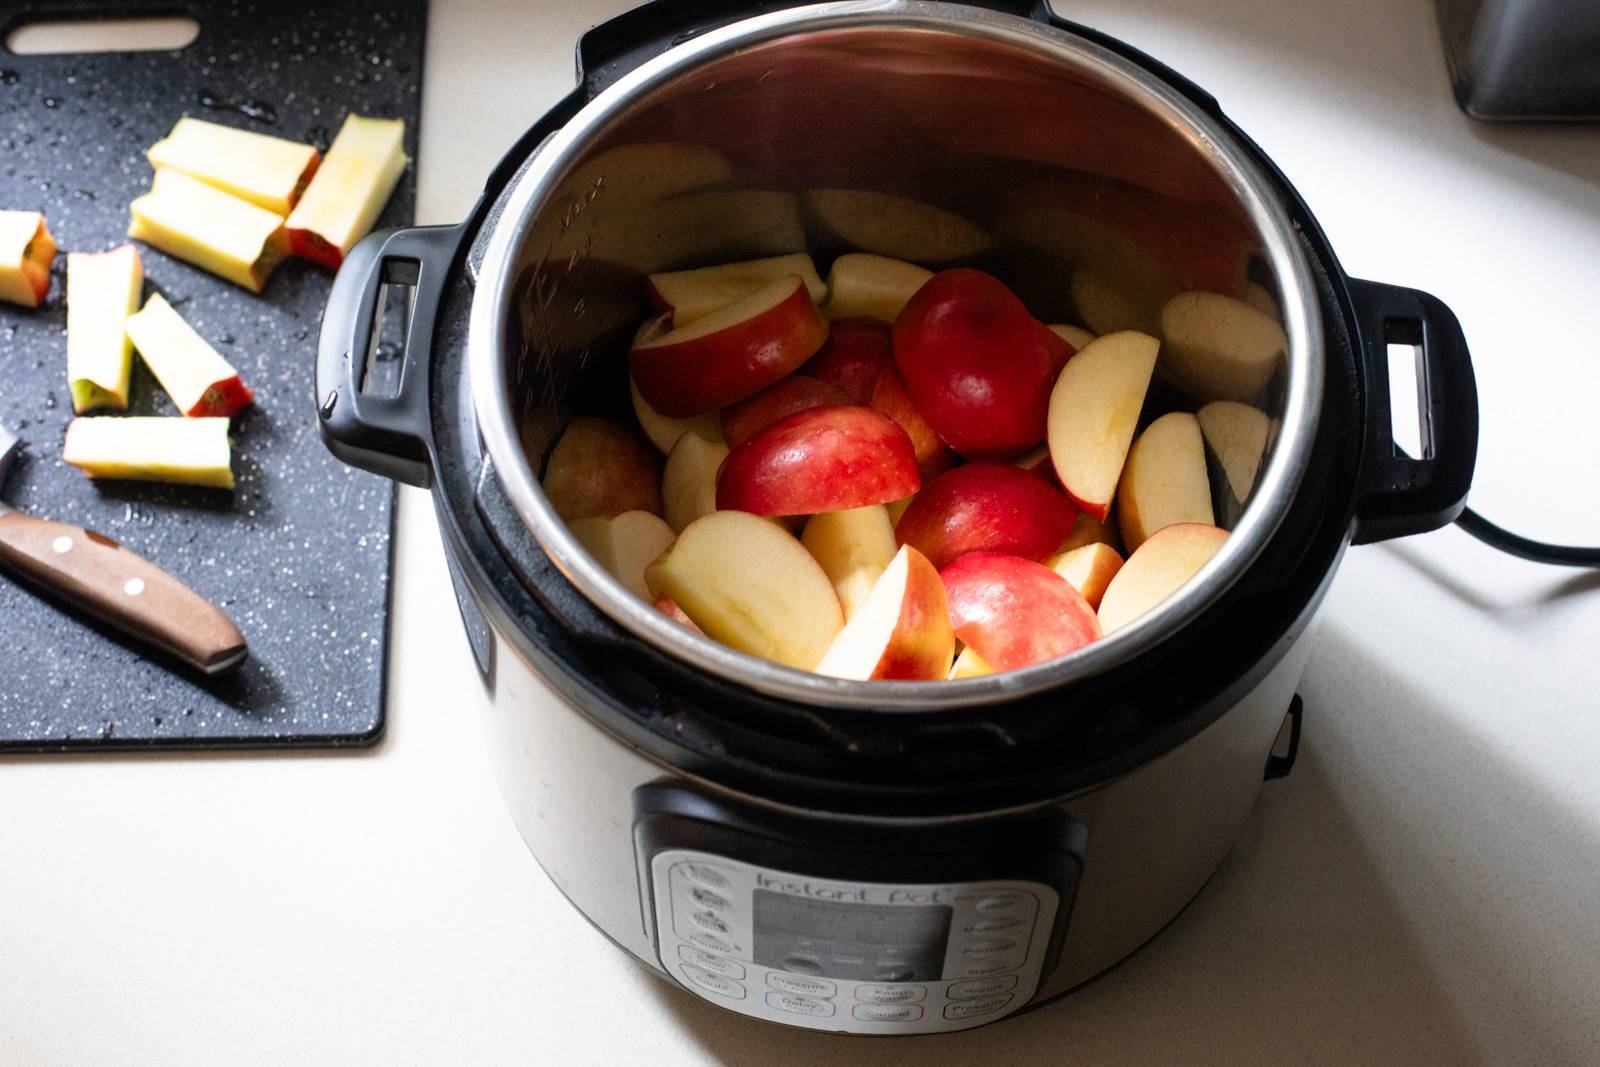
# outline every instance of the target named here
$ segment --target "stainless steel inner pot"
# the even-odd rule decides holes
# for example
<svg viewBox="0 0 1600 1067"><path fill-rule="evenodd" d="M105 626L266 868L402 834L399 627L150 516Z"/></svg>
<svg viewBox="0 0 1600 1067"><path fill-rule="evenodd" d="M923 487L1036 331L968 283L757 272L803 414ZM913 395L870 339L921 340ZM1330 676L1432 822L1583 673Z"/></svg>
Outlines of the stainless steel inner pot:
<svg viewBox="0 0 1600 1067"><path fill-rule="evenodd" d="M900 0L817 4L753 18L681 42L611 85L553 135L518 176L483 256L471 312L467 360L483 440L507 495L551 561L603 612L639 638L709 672L768 694L812 704L903 711L976 705L1051 688L1134 658L1191 618L1250 568L1300 487L1321 406L1324 351L1311 276L1284 210L1241 146L1203 111L1148 72L1082 38L986 9ZM1240 520L1223 549L1183 590L1130 627L1058 660L1017 671L952 682L855 682L811 674L752 657L686 631L637 599L586 554L538 488L538 463L565 418L574 411L627 403L623 353L643 312L641 281L644 273L810 249L823 271L833 253L860 249L938 266L957 262L983 267L1010 283L1043 321L1081 322L1096 332L1135 327L1158 333L1157 310L1172 293L1204 288L1276 308L1288 342L1279 371L1256 401L1273 419L1275 436ZM974 222L985 239L902 224L905 216L864 190L932 204Z"/></svg>

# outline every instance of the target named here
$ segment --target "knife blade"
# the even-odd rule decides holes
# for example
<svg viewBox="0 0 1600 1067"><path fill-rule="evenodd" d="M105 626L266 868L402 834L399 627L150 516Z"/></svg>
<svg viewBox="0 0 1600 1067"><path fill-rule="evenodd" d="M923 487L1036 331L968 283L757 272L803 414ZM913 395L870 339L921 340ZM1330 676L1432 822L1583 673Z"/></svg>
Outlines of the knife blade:
<svg viewBox="0 0 1600 1067"><path fill-rule="evenodd" d="M168 573L109 538L89 530L23 513L0 501L0 566L111 626L136 641L158 648L209 676L237 667L249 655L246 640L232 620L219 608ZM20 439L0 425L0 491L21 447Z"/></svg>

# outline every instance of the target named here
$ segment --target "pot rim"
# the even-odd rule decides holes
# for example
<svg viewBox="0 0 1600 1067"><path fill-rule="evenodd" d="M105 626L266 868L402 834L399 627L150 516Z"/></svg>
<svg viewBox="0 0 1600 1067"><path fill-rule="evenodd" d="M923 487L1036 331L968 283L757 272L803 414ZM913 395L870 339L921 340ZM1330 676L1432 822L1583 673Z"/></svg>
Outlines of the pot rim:
<svg viewBox="0 0 1600 1067"><path fill-rule="evenodd" d="M1273 537L1296 494L1309 461L1324 390L1324 340L1312 276L1291 222L1269 181L1225 127L1167 82L1122 56L1070 32L991 10L929 0L837 0L748 18L692 38L646 62L601 92L544 143L518 176L487 244L472 301L466 343L473 406L483 442L509 501L556 569L609 618L640 639L695 667L771 696L806 704L906 713L1003 703L1090 677L1140 655L1190 623L1239 579ZM751 656L689 631L640 600L589 556L548 503L520 443L507 372L516 259L538 212L584 146L640 98L708 61L797 33L868 28L942 31L1029 49L1082 73L1164 121L1209 161L1257 229L1273 275L1289 346L1286 396L1278 440L1245 513L1220 550L1179 592L1127 627L1062 657L1023 669L952 681L856 681L824 676Z"/></svg>

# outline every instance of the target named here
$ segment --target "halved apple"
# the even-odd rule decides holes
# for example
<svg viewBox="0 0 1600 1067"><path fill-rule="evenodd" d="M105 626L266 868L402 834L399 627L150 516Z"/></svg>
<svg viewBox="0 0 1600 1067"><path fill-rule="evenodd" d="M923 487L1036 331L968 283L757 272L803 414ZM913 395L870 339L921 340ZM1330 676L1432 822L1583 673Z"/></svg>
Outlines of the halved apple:
<svg viewBox="0 0 1600 1067"><path fill-rule="evenodd" d="M947 677L951 680L980 676L993 673L993 668L986 662L970 647L964 647L956 658Z"/></svg>
<svg viewBox="0 0 1600 1067"><path fill-rule="evenodd" d="M815 355L800 368L799 373L837 386L845 391L853 403L866 404L871 400L876 382L884 367L892 363L892 334L887 323L868 318L835 319L831 324L828 339Z"/></svg>
<svg viewBox="0 0 1600 1067"><path fill-rule="evenodd" d="M800 275L789 275L687 325L636 345L629 351L629 367L642 396L659 412L675 419L698 415L744 399L795 370L820 348L828 335L828 324L815 307Z"/></svg>
<svg viewBox="0 0 1600 1067"><path fill-rule="evenodd" d="M921 484L911 441L896 422L869 409L856 406L833 406L805 409L772 423L731 451L717 478L717 508L733 509L763 516L805 515L885 503L915 493Z"/></svg>
<svg viewBox="0 0 1600 1067"><path fill-rule="evenodd" d="M1065 578L1042 564L1004 553L981 551L963 555L939 572L946 588L954 634L996 671L1013 670L1058 657L1089 643L1101 635L1100 625L1087 601Z"/></svg>
<svg viewBox="0 0 1600 1067"><path fill-rule="evenodd" d="M1224 520L1221 524L1231 528L1241 514L1259 473L1272 429L1271 419L1258 408L1234 401L1215 401L1200 408L1196 415L1206 446L1209 460L1213 460L1222 477L1213 479L1215 503Z"/></svg>
<svg viewBox="0 0 1600 1067"><path fill-rule="evenodd" d="M0 300L28 307L36 307L44 300L50 285L50 269L56 253L56 245L40 212L0 210Z"/></svg>
<svg viewBox="0 0 1600 1067"><path fill-rule="evenodd" d="M568 527L576 538L604 569L642 599L648 601L652 599L644 581L644 570L671 545L677 534L657 515L644 511L627 511L612 517L593 516L572 521Z"/></svg>
<svg viewBox="0 0 1600 1067"><path fill-rule="evenodd" d="M1110 546L1098 541L1060 553L1046 560L1045 564L1069 581L1093 608L1098 608L1108 585L1123 565L1123 558Z"/></svg>
<svg viewBox="0 0 1600 1067"><path fill-rule="evenodd" d="M802 193L801 201L806 217L824 241L861 251L913 262L944 263L970 258L992 249L996 241L989 232L965 218L922 201L891 193L852 189L815 189Z"/></svg>
<svg viewBox="0 0 1600 1067"><path fill-rule="evenodd" d="M1160 319L1163 340L1161 370L1166 379L1204 400L1229 399L1254 403L1285 361L1288 343L1283 326L1248 303L1219 293L1196 291L1176 294L1162 307Z"/></svg>
<svg viewBox="0 0 1600 1067"><path fill-rule="evenodd" d="M865 602L836 637L816 667L818 673L855 680L936 680L945 678L950 670L955 647L950 615L942 581L933 565L912 547L906 545L899 550L873 586Z"/></svg>
<svg viewBox="0 0 1600 1067"><path fill-rule="evenodd" d="M741 511L720 511L699 518L684 529L670 549L646 569L645 576L651 593L672 599L706 635L740 651L801 669L814 669L845 624L835 591L821 567L796 539L775 524Z"/></svg>
<svg viewBox="0 0 1600 1067"><path fill-rule="evenodd" d="M884 504L814 514L807 521L801 536L802 543L822 567L833 585L847 620L855 615L896 553L894 530Z"/></svg>
<svg viewBox="0 0 1600 1067"><path fill-rule="evenodd" d="M818 275L810 256L804 252L787 255L729 263L694 269L651 274L647 279L646 296L657 310L670 314L672 327L680 327L747 296L776 280L792 275L802 277L812 301L819 304L826 298L828 290Z"/></svg>
<svg viewBox="0 0 1600 1067"><path fill-rule="evenodd" d="M154 293L139 312L126 318L123 328L146 365L182 414L192 417L230 417L252 402L252 392L242 381L236 370L199 335L170 305L160 293Z"/></svg>
<svg viewBox="0 0 1600 1067"><path fill-rule="evenodd" d="M279 215L288 215L319 165L320 154L315 147L290 140L183 116L166 136L146 152L152 167L174 169Z"/></svg>
<svg viewBox="0 0 1600 1067"><path fill-rule="evenodd" d="M284 223L294 255L337 269L356 242L371 231L406 167L403 120L370 118L350 113L345 120L304 193Z"/></svg>
<svg viewBox="0 0 1600 1067"><path fill-rule="evenodd" d="M1160 347L1156 338L1129 330L1100 336L1075 355L1058 376L1049 400L1048 442L1057 477L1074 503L1103 523L1108 515Z"/></svg>
<svg viewBox="0 0 1600 1067"><path fill-rule="evenodd" d="M861 317L891 323L918 289L933 276L933 272L911 263L868 253L849 253L836 257L830 269L827 280L828 296L821 308L828 319L838 321Z"/></svg>
<svg viewBox="0 0 1600 1067"><path fill-rule="evenodd" d="M67 359L68 381L76 414L98 407L127 409L133 349L123 324L139 308L144 278L140 257L135 246L125 245L105 253L68 253Z"/></svg>
<svg viewBox="0 0 1600 1067"><path fill-rule="evenodd" d="M282 217L175 170L162 169L157 171L150 191L132 202L129 235L177 258L182 259L253 292L260 292L271 272L288 253L289 243Z"/></svg>
<svg viewBox="0 0 1600 1067"><path fill-rule="evenodd" d="M1052 324L1047 327L1059 337L1073 348L1074 352L1083 348L1095 339L1096 335L1081 327L1072 325L1060 324Z"/></svg>
<svg viewBox="0 0 1600 1067"><path fill-rule="evenodd" d="M1109 584L1099 605L1099 619L1104 632L1108 634L1124 627L1169 597L1194 576L1222 546L1229 534L1217 527L1197 524L1177 524L1160 529L1135 550Z"/></svg>
<svg viewBox="0 0 1600 1067"><path fill-rule="evenodd" d="M233 489L228 418L144 417L107 416L74 418L67 428L62 459L91 478L138 480Z"/></svg>
<svg viewBox="0 0 1600 1067"><path fill-rule="evenodd" d="M723 438L730 447L735 447L764 427L797 411L824 406L850 405L852 399L842 388L814 378L794 374L739 402L722 409L720 417Z"/></svg>
<svg viewBox="0 0 1600 1067"><path fill-rule="evenodd" d="M554 511L567 522L592 516L611 516L636 510L662 514L660 461L639 436L619 423L591 417L574 418L554 444L546 464L542 487Z"/></svg>
<svg viewBox="0 0 1600 1067"><path fill-rule="evenodd" d="M1162 527L1176 523L1215 524L1202 435L1197 417L1186 412L1172 411L1151 422L1133 443L1125 464L1117 496L1117 509L1123 544L1134 552L1148 537Z"/></svg>
<svg viewBox="0 0 1600 1067"><path fill-rule="evenodd" d="M680 532L695 520L717 510L717 473L730 451L729 446L720 441L711 441L690 432L680 437L667 458L662 478L662 495L665 519L672 529Z"/></svg>
<svg viewBox="0 0 1600 1067"><path fill-rule="evenodd" d="M645 435L658 450L664 454L669 454L682 436L687 433L692 433L705 441L719 442L723 440L719 414L712 412L680 419L670 418L659 413L646 401L630 376L629 383L631 400L636 416Z"/></svg>
<svg viewBox="0 0 1600 1067"><path fill-rule="evenodd" d="M940 569L968 551L986 550L1006 553L1038 561L1053 553L1071 528L1077 511L1064 495L1036 475L1006 464L971 463L951 470L926 483L898 522L894 531L898 542L915 546Z"/></svg>

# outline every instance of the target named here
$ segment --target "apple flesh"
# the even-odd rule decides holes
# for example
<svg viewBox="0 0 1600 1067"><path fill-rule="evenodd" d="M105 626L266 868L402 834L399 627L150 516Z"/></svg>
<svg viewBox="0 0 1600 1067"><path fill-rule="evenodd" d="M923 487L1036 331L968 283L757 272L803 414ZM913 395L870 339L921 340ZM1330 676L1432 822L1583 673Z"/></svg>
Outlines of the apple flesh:
<svg viewBox="0 0 1600 1067"><path fill-rule="evenodd" d="M706 635L738 651L809 671L815 667L845 624L835 591L821 567L796 539L771 522L739 511L719 511L691 522L668 551L646 569L645 579L652 594L672 599Z"/></svg>
<svg viewBox="0 0 1600 1067"><path fill-rule="evenodd" d="M352 247L372 229L406 167L403 120L380 119L349 114L300 199L284 223L294 255L337 270Z"/></svg>
<svg viewBox="0 0 1600 1067"><path fill-rule="evenodd" d="M1105 590L1099 608L1099 619L1105 633L1109 634L1128 625L1176 592L1212 558L1227 539L1227 532L1214 526L1194 524L1177 524L1160 529L1132 553Z"/></svg>
<svg viewBox="0 0 1600 1067"><path fill-rule="evenodd" d="M717 510L717 473L729 454L730 448L721 441L709 441L695 434L686 434L679 438L667 458L662 478L663 513L668 524L674 530L680 532L692 522Z"/></svg>
<svg viewBox="0 0 1600 1067"><path fill-rule="evenodd" d="M833 585L847 620L853 618L896 553L894 529L884 504L813 514L806 523L801 536L802 544L818 562Z"/></svg>
<svg viewBox="0 0 1600 1067"><path fill-rule="evenodd" d="M1255 403L1286 358L1288 340L1281 324L1246 302L1216 292L1194 291L1176 294L1161 308L1160 321L1163 340L1161 367L1163 375L1179 387L1204 400L1228 399Z"/></svg>
<svg viewBox="0 0 1600 1067"><path fill-rule="evenodd" d="M40 212L0 210L0 300L26 307L37 307L46 297L50 283L50 269L56 255L56 244L47 227L43 216Z"/></svg>
<svg viewBox="0 0 1600 1067"><path fill-rule="evenodd" d="M897 552L872 589L859 611L850 617L816 667L817 673L856 680L936 680L945 678L951 668L955 642L943 583L935 567L913 547L904 546Z"/></svg>
<svg viewBox="0 0 1600 1067"><path fill-rule="evenodd" d="M1052 324L1047 328L1071 347L1074 352L1082 349L1095 339L1096 335L1081 327L1063 324Z"/></svg>
<svg viewBox="0 0 1600 1067"><path fill-rule="evenodd" d="M594 516L575 520L568 525L574 536L605 570L641 599L648 601L652 599L644 580L644 569L669 548L676 536L671 527L657 515L644 511L628 511L612 517Z"/></svg>
<svg viewBox="0 0 1600 1067"><path fill-rule="evenodd" d="M1196 416L1175 410L1157 418L1139 435L1128 454L1117 496L1117 509L1123 544L1133 552L1150 536L1163 527L1177 523L1215 524L1202 433Z"/></svg>
<svg viewBox="0 0 1600 1067"><path fill-rule="evenodd" d="M1046 560L1044 564L1069 581L1092 607L1098 609L1106 589L1124 563L1123 558L1110 546L1098 541L1060 553Z"/></svg>
<svg viewBox="0 0 1600 1067"><path fill-rule="evenodd" d="M1049 397L1048 441L1053 465L1060 483L1077 505L1103 523L1107 518L1158 355L1159 342L1153 337L1130 330L1101 336L1077 353L1061 372Z"/></svg>
<svg viewBox="0 0 1600 1067"><path fill-rule="evenodd" d="M892 362L892 334L888 324L867 318L853 318L832 321L826 342L812 358L803 365L798 373L832 384L845 391L852 403L867 404L871 401L875 385L884 367Z"/></svg>
<svg viewBox="0 0 1600 1067"><path fill-rule="evenodd" d="M736 447L764 427L795 412L823 406L851 405L853 401L843 389L823 381L797 374L784 378L751 397L723 409L720 418L723 439L730 447Z"/></svg>
<svg viewBox="0 0 1600 1067"><path fill-rule="evenodd" d="M129 236L259 294L271 273L289 252L289 239L280 216L175 170L157 170L151 191L131 202Z"/></svg>
<svg viewBox="0 0 1600 1067"><path fill-rule="evenodd" d="M592 516L610 516L637 510L660 514L662 510L660 467L656 456L639 436L619 424L599 418L583 417L573 419L552 447L541 486L557 515L567 522Z"/></svg>
<svg viewBox="0 0 1600 1067"><path fill-rule="evenodd" d="M680 327L747 296L776 280L793 275L801 276L814 303L819 303L827 297L827 290L808 254L795 254L723 264L696 269L650 274L647 280L646 297L657 310L669 314L672 327Z"/></svg>
<svg viewBox="0 0 1600 1067"><path fill-rule="evenodd" d="M892 323L917 290L933 276L932 272L914 264L868 253L848 253L834 260L827 279L828 295L822 309L827 318L837 321L864 318Z"/></svg>
<svg viewBox="0 0 1600 1067"><path fill-rule="evenodd" d="M243 384L236 370L201 337L170 305L159 292L150 296L143 309L125 319L124 330L146 365L182 414L192 417L230 417L252 402L252 391Z"/></svg>
<svg viewBox="0 0 1600 1067"><path fill-rule="evenodd" d="M688 325L635 345L629 352L629 369L644 399L659 413L676 419L702 414L749 397L799 367L823 345L828 333L827 322L816 309L800 275L789 275Z"/></svg>
<svg viewBox="0 0 1600 1067"><path fill-rule="evenodd" d="M965 553L983 550L1006 553L1038 562L1056 550L1071 528L1077 512L1062 494L1031 473L1005 464L973 463L946 472L924 486L896 525L896 540L914 546L942 569Z"/></svg>
<svg viewBox="0 0 1600 1067"><path fill-rule="evenodd" d="M871 408L894 420L906 433L912 443L920 476L925 479L939 475L959 462L959 457L940 437L914 404L894 364L886 361L874 386L870 401Z"/></svg>
<svg viewBox="0 0 1600 1067"><path fill-rule="evenodd" d="M827 406L797 412L767 426L731 451L717 480L717 506L764 516L804 515L886 503L918 491L920 484L912 442L894 421L876 412L857 406Z"/></svg>
<svg viewBox="0 0 1600 1067"><path fill-rule="evenodd" d="M72 253L68 254L67 353L68 381L75 414L96 408L127 409L133 350L123 324L139 307L144 277L137 248L127 244L105 253Z"/></svg>
<svg viewBox="0 0 1600 1067"><path fill-rule="evenodd" d="M852 189L816 189L803 192L800 203L808 221L826 243L839 244L861 251L913 262L946 263L978 256L993 247L996 239L984 229L958 215L919 200L890 193Z"/></svg>
<svg viewBox="0 0 1600 1067"><path fill-rule="evenodd" d="M1007 554L983 551L965 554L940 571L946 589L954 635L996 671L1012 670L1053 659L1088 644L1102 635L1100 625L1087 601L1065 578L1040 563Z"/></svg>
<svg viewBox="0 0 1600 1067"><path fill-rule="evenodd" d="M1051 383L1068 357L1067 344L1036 321L1011 291L990 275L971 269L953 269L936 274L913 296L893 325L894 360L916 409L946 443L968 459L1007 459L1032 447L1045 438Z"/></svg>
<svg viewBox="0 0 1600 1067"><path fill-rule="evenodd" d="M682 419L669 418L654 410L643 397L631 377L629 382L632 405L644 434L663 455L669 454L682 436L691 433L706 441L719 442L723 440L719 414L713 412Z"/></svg>
<svg viewBox="0 0 1600 1067"><path fill-rule="evenodd" d="M95 479L120 479L185 484L228 489L234 488L228 418L118 417L77 417L68 425L62 456L63 460Z"/></svg>
<svg viewBox="0 0 1600 1067"><path fill-rule="evenodd" d="M1109 521L1103 522L1086 511L1080 510L1074 523L1066 538L1057 548L1057 553L1064 553L1090 544L1101 543L1113 548L1119 547L1120 539L1113 524Z"/></svg>
<svg viewBox="0 0 1600 1067"><path fill-rule="evenodd" d="M982 676L993 673L993 668L986 662L970 647L965 647L956 658L947 677L950 680Z"/></svg>
<svg viewBox="0 0 1600 1067"><path fill-rule="evenodd" d="M1213 499L1224 526L1231 527L1241 515L1259 473L1272 432L1272 422L1264 412L1250 405L1224 400L1204 405L1196 414L1207 452L1209 466L1213 464L1219 477L1213 478Z"/></svg>
<svg viewBox="0 0 1600 1067"><path fill-rule="evenodd" d="M652 605L657 611L695 633L703 636L704 632L694 623L678 604L669 597L662 595L655 597Z"/></svg>
<svg viewBox="0 0 1600 1067"><path fill-rule="evenodd" d="M145 153L152 167L178 171L279 215L288 215L317 169L321 155L315 147L282 138L182 116L167 135Z"/></svg>

